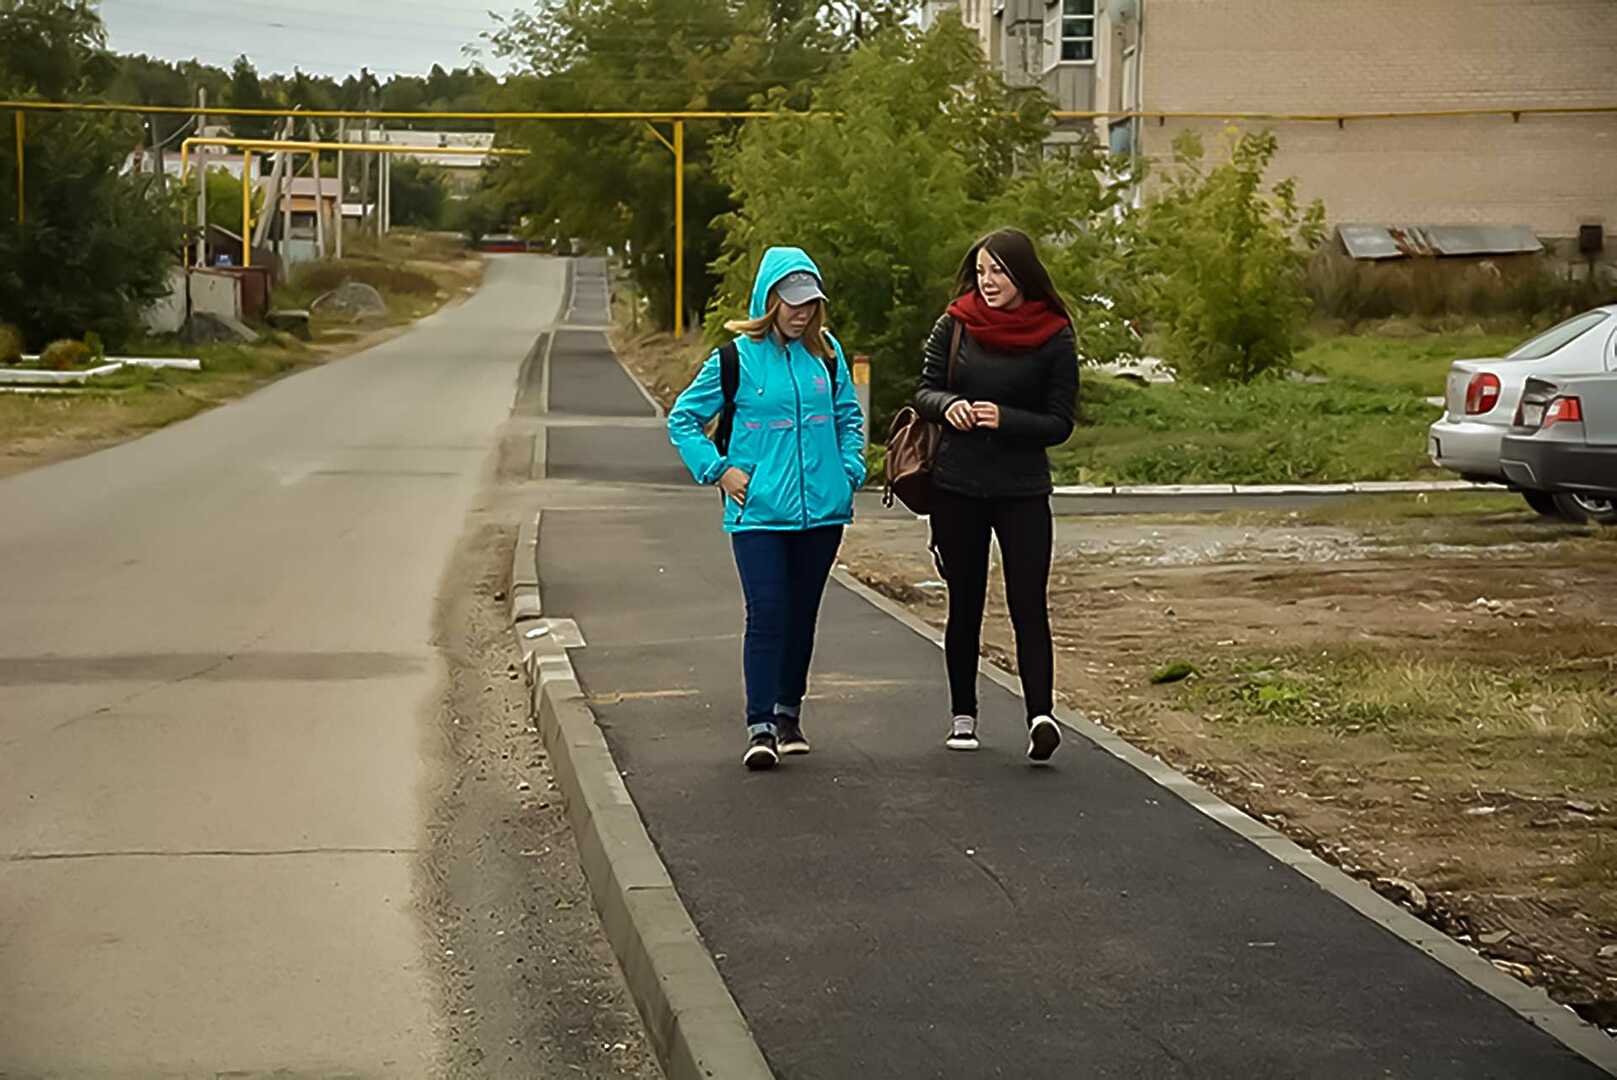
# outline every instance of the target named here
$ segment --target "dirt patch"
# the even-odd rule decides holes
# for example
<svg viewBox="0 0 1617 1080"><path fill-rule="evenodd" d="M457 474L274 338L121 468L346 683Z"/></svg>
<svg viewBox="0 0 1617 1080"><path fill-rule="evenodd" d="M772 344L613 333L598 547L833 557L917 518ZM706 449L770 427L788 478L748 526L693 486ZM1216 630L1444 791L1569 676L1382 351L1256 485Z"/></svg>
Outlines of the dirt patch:
<svg viewBox="0 0 1617 1080"><path fill-rule="evenodd" d="M1060 523L1051 592L1060 697L1478 950L1501 967L1610 1029L1617 1026L1617 615L1616 534L1540 525L1526 515L1508 512L1483 519L1425 514L1418 526L1154 522L1094 518ZM874 520L850 529L843 560L855 575L941 627L947 596L926 552L924 524ZM984 651L1014 671L1014 643L996 577Z"/></svg>
<svg viewBox="0 0 1617 1080"><path fill-rule="evenodd" d="M529 721L526 684L517 668L505 600L515 528L484 523L469 528L443 587L436 632L450 672L438 725L440 778L423 893L431 926L452 1058L444 1064L447 1075L473 1077L571 1077L652 1080L662 1075L593 908L572 833L539 734Z"/></svg>
<svg viewBox="0 0 1617 1080"><path fill-rule="evenodd" d="M694 328L681 339L668 332L643 329L641 318L636 318L631 306L637 302L627 290L618 290L613 297L614 317L609 339L619 358L640 383L665 410L671 407L675 399L688 385L711 350L704 349L699 330Z"/></svg>

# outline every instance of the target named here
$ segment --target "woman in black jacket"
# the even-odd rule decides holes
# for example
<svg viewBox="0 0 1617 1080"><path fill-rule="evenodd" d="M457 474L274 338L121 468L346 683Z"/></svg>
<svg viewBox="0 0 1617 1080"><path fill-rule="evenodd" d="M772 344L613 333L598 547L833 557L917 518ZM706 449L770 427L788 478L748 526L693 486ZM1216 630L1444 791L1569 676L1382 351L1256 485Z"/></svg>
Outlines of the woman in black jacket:
<svg viewBox="0 0 1617 1080"><path fill-rule="evenodd" d="M929 335L915 409L944 428L933 467L932 538L950 597L945 647L954 717L946 745L955 750L977 750L979 644L988 578L990 532L998 538L1029 726L1029 759L1047 762L1061 741L1053 712L1053 653L1047 598L1053 539L1050 499L1052 485L1046 448L1062 444L1072 433L1078 381L1075 339L1067 310L1027 234L1010 229L994 232L973 246L961 266L957 297Z"/></svg>

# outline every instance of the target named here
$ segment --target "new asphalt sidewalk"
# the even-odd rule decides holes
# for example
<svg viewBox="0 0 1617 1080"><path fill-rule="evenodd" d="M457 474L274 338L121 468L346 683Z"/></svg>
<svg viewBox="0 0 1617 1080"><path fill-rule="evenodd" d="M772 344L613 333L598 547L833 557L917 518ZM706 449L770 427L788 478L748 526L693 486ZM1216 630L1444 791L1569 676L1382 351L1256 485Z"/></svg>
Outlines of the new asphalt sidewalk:
<svg viewBox="0 0 1617 1080"><path fill-rule="evenodd" d="M1519 994L1472 956L1374 897L1077 719L1051 768L1028 767L1020 703L998 681L983 679L983 750L959 755L943 749L948 704L937 645L856 591L834 581L826 597L805 727L816 750L767 774L742 769L741 598L713 492L670 488L672 453L651 425L563 423L552 417L550 479L600 495L545 509L537 549L545 615L575 620L585 642L569 656L651 838L774 1072L789 1078L916 1077L1596 1077L1604 1072L1522 1017L1561 1026L1560 1012L1524 989ZM588 380L588 412L624 418L651 411L594 334L564 338L569 362L550 369L552 405L568 402L569 379Z"/></svg>

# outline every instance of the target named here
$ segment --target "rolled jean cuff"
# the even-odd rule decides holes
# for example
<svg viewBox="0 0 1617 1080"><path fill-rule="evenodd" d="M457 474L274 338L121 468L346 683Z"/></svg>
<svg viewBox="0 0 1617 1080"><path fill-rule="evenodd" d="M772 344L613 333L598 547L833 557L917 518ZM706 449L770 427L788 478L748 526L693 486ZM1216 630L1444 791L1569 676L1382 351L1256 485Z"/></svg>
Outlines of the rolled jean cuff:
<svg viewBox="0 0 1617 1080"><path fill-rule="evenodd" d="M749 739L757 736L761 734L766 734L772 737L778 737L778 730L775 724L771 722L760 722L748 724L748 735Z"/></svg>

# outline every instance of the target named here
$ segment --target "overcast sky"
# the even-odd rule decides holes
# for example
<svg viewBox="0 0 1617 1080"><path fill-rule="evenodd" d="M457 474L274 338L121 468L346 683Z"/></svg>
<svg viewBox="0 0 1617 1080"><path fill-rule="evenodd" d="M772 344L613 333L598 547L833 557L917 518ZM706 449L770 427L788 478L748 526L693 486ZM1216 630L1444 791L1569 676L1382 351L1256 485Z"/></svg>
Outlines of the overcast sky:
<svg viewBox="0 0 1617 1080"><path fill-rule="evenodd" d="M383 78L394 73L425 74L435 62L448 69L469 63L461 50L465 44L481 44L478 35L494 25L488 14L491 9L505 12L527 5L524 0L251 0L102 0L100 8L112 50L176 61L195 58L227 69L241 53L249 55L261 73L290 73L295 66L307 73L343 77L365 66ZM483 63L493 71L503 69L484 49Z"/></svg>

